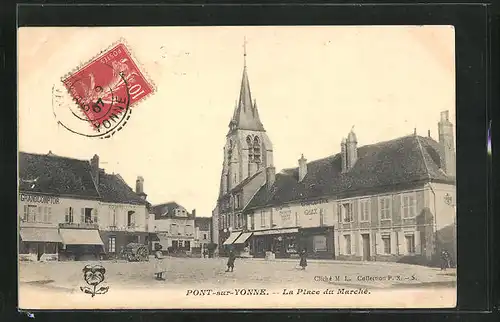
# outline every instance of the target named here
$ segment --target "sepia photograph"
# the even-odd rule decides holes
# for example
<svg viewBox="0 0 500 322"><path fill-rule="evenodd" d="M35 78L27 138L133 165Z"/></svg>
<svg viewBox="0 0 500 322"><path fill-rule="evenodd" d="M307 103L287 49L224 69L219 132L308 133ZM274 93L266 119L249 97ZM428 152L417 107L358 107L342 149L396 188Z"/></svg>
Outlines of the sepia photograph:
<svg viewBox="0 0 500 322"><path fill-rule="evenodd" d="M453 26L421 26L64 27L23 27L18 29L18 308L26 310L51 309L273 309L454 308L456 304L456 221L456 120L455 32Z"/></svg>

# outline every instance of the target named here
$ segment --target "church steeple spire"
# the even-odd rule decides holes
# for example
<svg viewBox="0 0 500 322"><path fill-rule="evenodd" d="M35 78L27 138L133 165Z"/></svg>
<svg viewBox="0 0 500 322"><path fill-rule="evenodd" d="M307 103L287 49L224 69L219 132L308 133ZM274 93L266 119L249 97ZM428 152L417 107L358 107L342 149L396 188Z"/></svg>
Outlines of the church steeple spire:
<svg viewBox="0 0 500 322"><path fill-rule="evenodd" d="M260 120L256 105L252 102L251 92L248 78L246 60L247 53L246 52L246 38L245 38L243 47L244 51L244 64L238 104L233 116L233 118L230 123L230 130L240 129L249 130L261 131L265 131L263 126Z"/></svg>

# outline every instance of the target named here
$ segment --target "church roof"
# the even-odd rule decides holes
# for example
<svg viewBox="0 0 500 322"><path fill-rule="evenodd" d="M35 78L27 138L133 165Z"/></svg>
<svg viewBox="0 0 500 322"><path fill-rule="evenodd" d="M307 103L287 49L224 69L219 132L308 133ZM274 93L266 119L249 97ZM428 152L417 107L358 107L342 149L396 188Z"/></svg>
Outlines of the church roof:
<svg viewBox="0 0 500 322"><path fill-rule="evenodd" d="M243 70L243 74L242 79L239 99L230 124L230 129L240 129L247 130L264 131L263 123L261 123L256 103L252 101L252 99L246 65Z"/></svg>
<svg viewBox="0 0 500 322"><path fill-rule="evenodd" d="M358 148L358 159L354 166L347 173L342 173L340 153L307 163L307 173L302 181L298 183L298 168L286 169L276 175L275 183L269 191L264 184L246 207L246 210L267 206L276 206L284 203L328 196L344 197L372 193L379 191L388 191L395 186L406 185L416 182L433 181L454 184L454 179L446 175L441 169L442 158L440 144L430 138L412 135L388 141L364 146Z"/></svg>

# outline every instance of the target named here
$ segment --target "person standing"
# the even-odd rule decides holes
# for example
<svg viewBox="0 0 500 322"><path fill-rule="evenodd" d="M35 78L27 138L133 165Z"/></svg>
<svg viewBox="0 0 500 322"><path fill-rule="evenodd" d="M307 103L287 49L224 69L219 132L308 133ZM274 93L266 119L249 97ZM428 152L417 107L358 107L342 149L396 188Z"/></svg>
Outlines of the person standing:
<svg viewBox="0 0 500 322"><path fill-rule="evenodd" d="M441 270L447 271L446 270L446 268L450 267L450 257L448 252L446 251L448 250L442 250L441 255Z"/></svg>
<svg viewBox="0 0 500 322"><path fill-rule="evenodd" d="M165 280L164 276L163 276L166 272L163 261L164 261L164 257L162 251L161 252L162 246L158 244L157 243L157 248L154 254L155 258L155 278L158 280Z"/></svg>
<svg viewBox="0 0 500 322"><path fill-rule="evenodd" d="M234 251L231 249L229 253L227 264L227 268L226 272L230 272L229 271L233 272L235 259L236 257Z"/></svg>
<svg viewBox="0 0 500 322"><path fill-rule="evenodd" d="M299 265L301 266L302 270L306 270L305 269L307 266L307 256L306 251L304 248L300 253L300 261Z"/></svg>

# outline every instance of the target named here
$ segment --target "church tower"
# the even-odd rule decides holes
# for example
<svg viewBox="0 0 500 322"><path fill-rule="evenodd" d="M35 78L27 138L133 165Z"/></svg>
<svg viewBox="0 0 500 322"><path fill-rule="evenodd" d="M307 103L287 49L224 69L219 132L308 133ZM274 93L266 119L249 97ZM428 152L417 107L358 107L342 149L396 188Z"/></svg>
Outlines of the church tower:
<svg viewBox="0 0 500 322"><path fill-rule="evenodd" d="M254 175L258 172L264 171L268 167L273 165L273 152L271 142L260 119L256 101L252 99L246 63L246 41L244 47L244 64L239 96L239 99L235 105L233 115L229 123L229 130L226 136L226 143L223 150L224 157L223 168L221 178L221 183L220 196L225 195L245 179Z"/></svg>

